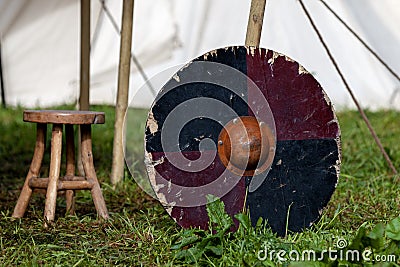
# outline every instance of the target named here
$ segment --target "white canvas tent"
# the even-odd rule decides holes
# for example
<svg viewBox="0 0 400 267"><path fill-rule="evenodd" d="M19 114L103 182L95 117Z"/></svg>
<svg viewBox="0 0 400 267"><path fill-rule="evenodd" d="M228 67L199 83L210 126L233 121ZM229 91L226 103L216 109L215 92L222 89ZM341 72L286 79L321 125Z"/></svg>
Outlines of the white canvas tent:
<svg viewBox="0 0 400 267"><path fill-rule="evenodd" d="M8 105L44 106L76 102L79 90L79 0L0 0L0 22L3 72L6 101ZM135 0L133 51L149 78L172 66L174 71L182 64L210 50L231 45L244 45L250 0L151 0ZM304 67L315 74L337 108L353 107L350 98L296 0L268 0L260 46L281 52L300 62ZM400 109L400 85L359 43L317 0L304 0L363 107L374 109L391 107ZM400 0L326 0L329 5L363 37L396 72L400 73ZM91 90L90 100L92 104L105 103L115 105L119 49L119 36L99 0L92 0ZM120 29L122 1L109 0L104 2ZM133 106L149 107L154 95L148 90L141 90L134 99ZM130 96L135 94L145 81L133 64ZM154 86L157 91L169 75L164 75Z"/></svg>

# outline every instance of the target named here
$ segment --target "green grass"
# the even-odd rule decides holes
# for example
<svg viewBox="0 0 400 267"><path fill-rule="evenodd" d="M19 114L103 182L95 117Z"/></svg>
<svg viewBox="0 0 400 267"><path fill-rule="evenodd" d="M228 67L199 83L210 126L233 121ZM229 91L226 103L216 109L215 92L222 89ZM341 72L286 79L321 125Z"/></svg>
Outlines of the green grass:
<svg viewBox="0 0 400 267"><path fill-rule="evenodd" d="M336 241L341 237L350 243L365 226L366 235L379 223L387 224L400 215L400 177L391 175L390 171L357 113L352 111L340 112L338 116L342 132L342 162L341 175L338 186L320 221L312 229L300 234L290 234L285 238L277 238L265 227L247 229L243 223L238 232L220 235L209 232L189 232L179 228L156 201L141 190L126 168L125 180L114 189L108 184L111 169L114 113L112 107L94 106L94 110L106 111L106 125L93 125L93 153L97 172L111 217L110 221L104 222L97 220L94 206L89 192L81 191L77 193L76 216L65 216L65 201L61 196L58 200L55 225L47 229L43 228L44 194L34 194L23 219L13 220L11 215L30 164L35 140L35 125L22 122L22 109L0 109L0 266L36 265L57 266L99 266L116 265L135 266L184 265L225 266L274 266L274 262L257 260L257 251L265 246L277 249L319 250L334 247ZM395 166L400 170L400 113L393 111L367 112ZM129 118L127 139L131 147L128 163L136 179L146 177L143 161L143 135L146 111L134 109ZM179 247L186 237L196 237L212 249L193 257L186 255L199 247L200 242ZM43 163L42 174L46 176L49 159L47 155ZM390 245L387 235L384 241L385 249Z"/></svg>

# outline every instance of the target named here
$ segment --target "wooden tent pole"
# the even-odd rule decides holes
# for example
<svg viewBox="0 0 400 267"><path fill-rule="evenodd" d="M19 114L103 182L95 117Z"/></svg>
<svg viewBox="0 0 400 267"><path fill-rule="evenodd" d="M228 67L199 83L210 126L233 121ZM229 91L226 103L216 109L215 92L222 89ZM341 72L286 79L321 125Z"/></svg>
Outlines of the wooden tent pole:
<svg viewBox="0 0 400 267"><path fill-rule="evenodd" d="M259 47L262 29L264 15L266 3L266 0L252 0L251 3L250 11L247 29L245 45L248 46L252 46Z"/></svg>
<svg viewBox="0 0 400 267"><path fill-rule="evenodd" d="M81 28L80 55L80 86L79 109L82 110L89 110L90 105L89 104L89 94L90 72L90 0L81 0Z"/></svg>
<svg viewBox="0 0 400 267"><path fill-rule="evenodd" d="M90 18L91 14L90 7L90 0L81 0L80 21L80 25L81 29L80 34L80 90L79 101L79 110L90 110L90 104L89 100L90 96L89 92L90 90ZM80 175L83 176L85 175L81 156L81 138L80 131L78 131L78 143L77 164L77 168Z"/></svg>
<svg viewBox="0 0 400 267"><path fill-rule="evenodd" d="M130 64L132 41L133 15L134 0L124 0L123 3L122 26L121 34L119 67L117 100L115 112L114 140L113 147L113 156L111 176L111 183L115 185L122 180L124 173L123 137L124 129L123 124L128 105L129 82L130 74Z"/></svg>

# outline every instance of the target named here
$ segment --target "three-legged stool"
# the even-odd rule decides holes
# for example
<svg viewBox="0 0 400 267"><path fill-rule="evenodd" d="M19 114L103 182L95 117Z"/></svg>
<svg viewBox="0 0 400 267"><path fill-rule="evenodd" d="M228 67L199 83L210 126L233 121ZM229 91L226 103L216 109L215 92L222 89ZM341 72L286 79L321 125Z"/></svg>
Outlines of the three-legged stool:
<svg viewBox="0 0 400 267"><path fill-rule="evenodd" d="M23 217L29 202L33 189L47 189L46 195L44 215L46 223L54 221L56 205L57 191L65 191L67 212L71 214L74 212L74 200L75 190L91 190L93 201L98 215L105 219L109 218L105 203L95 171L93 162L91 132L91 124L103 124L105 120L104 112L76 111L50 110L26 110L23 117L24 121L37 123L37 133L35 149L31 165L24 184L19 198L15 207L12 217L17 218ZM39 178L39 174L45 149L45 144L47 124L53 124L52 130L49 178ZM81 155L85 176L83 177L75 176L75 164L74 125L80 125L81 139ZM65 125L66 137L66 175L60 178L60 173L63 125Z"/></svg>

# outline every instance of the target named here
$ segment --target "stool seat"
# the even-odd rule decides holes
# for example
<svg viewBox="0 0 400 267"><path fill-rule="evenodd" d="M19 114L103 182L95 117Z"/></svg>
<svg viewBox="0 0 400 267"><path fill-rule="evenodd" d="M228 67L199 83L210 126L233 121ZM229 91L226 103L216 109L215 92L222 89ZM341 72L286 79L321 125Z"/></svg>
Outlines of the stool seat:
<svg viewBox="0 0 400 267"><path fill-rule="evenodd" d="M67 110L25 110L23 116L23 120L26 122L44 123L61 124L72 124L76 125L89 124L105 124L105 116L104 112L83 111Z"/></svg>
<svg viewBox="0 0 400 267"><path fill-rule="evenodd" d="M94 167L93 160L91 132L91 124L102 124L106 121L104 112L61 110L25 110L23 116L24 122L33 122L37 124L36 144L30 168L25 180L20 196L14 209L12 217L17 218L21 218L24 214L34 189L46 189L46 196L44 216L46 226L55 219L56 200L59 191L64 191L66 198L67 213L74 214L75 207L75 190L90 190L96 210L99 216L105 219L109 218L108 213ZM45 150L47 126L47 124L53 124L51 136L50 162L49 177L39 177L40 170ZM75 156L74 133L74 125L79 125L81 153L81 162L83 166L83 176L75 176ZM62 147L63 126L65 125L66 141L66 172L64 177L60 175Z"/></svg>

